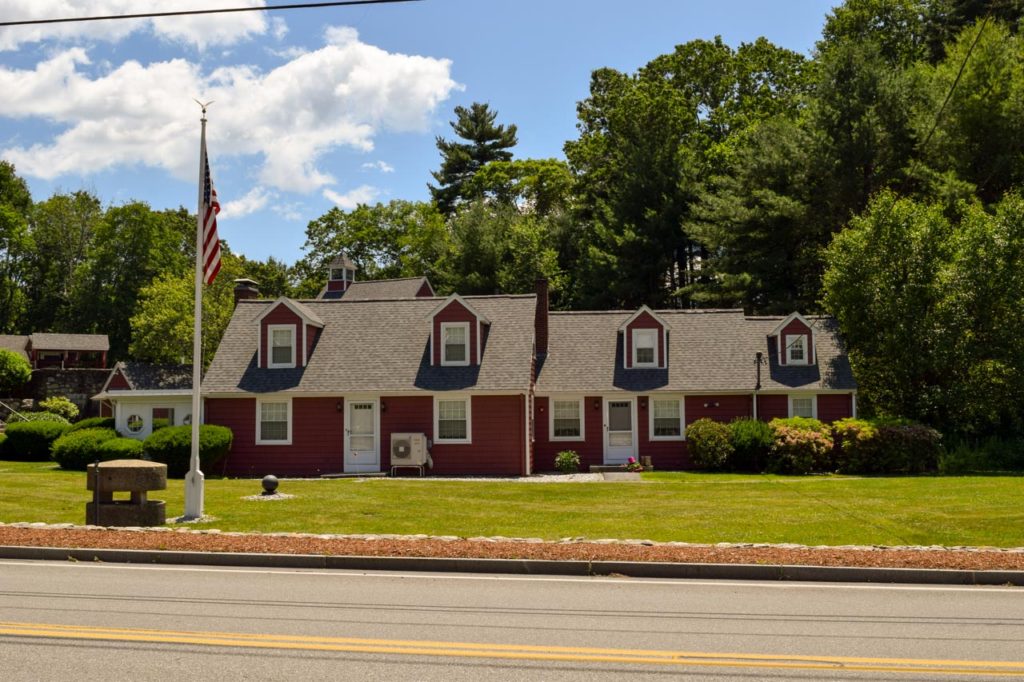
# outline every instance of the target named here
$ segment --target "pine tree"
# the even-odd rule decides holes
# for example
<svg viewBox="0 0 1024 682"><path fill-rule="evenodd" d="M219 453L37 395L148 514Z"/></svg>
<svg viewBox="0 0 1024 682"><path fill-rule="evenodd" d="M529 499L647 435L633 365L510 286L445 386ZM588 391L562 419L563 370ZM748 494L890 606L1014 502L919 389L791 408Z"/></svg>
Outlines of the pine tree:
<svg viewBox="0 0 1024 682"><path fill-rule="evenodd" d="M487 103L473 103L469 109L459 106L455 108L456 120L450 123L456 135L466 143L437 137L436 144L442 156L441 168L431 174L438 183L437 187L428 184L433 200L442 214L451 215L459 203L475 198L467 183L481 167L492 161L510 161L513 154L508 150L517 144L517 127L513 125L496 125L497 112L490 110Z"/></svg>

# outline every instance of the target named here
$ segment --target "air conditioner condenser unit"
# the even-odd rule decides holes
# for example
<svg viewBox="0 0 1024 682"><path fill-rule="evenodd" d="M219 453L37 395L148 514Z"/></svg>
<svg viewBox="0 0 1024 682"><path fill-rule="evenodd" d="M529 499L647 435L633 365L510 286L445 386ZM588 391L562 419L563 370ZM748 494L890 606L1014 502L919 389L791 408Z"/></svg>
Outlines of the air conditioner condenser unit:
<svg viewBox="0 0 1024 682"><path fill-rule="evenodd" d="M423 466L432 467L432 461L428 450L426 433L392 433L391 438L391 466Z"/></svg>

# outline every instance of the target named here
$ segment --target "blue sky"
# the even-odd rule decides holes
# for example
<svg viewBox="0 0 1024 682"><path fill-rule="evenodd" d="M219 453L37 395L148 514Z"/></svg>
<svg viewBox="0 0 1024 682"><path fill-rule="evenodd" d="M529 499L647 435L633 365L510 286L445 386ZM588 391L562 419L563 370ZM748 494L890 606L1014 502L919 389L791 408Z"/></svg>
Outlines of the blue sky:
<svg viewBox="0 0 1024 682"><path fill-rule="evenodd" d="M516 0L426 0L407 4L243 14L176 20L77 24L45 29L27 28L0 29L0 156L15 163L38 201L59 190L89 189L110 205L138 198L157 208L186 206L195 211L199 124L194 97L215 100L209 111L208 143L213 176L224 209L219 230L233 250L254 258L276 257L290 263L301 257L306 224L336 205L349 209L355 202L427 198L426 184L440 163L433 137L449 134L453 107L484 100L499 112L499 121L519 125L518 157L562 157L563 142L575 136L575 104L587 95L590 71L606 66L630 72L683 41L720 35L733 47L763 35L778 45L809 54L833 3L825 0L674 0ZM10 18L122 13L212 6L197 0L0 0L0 15ZM260 0L224 0L223 6L267 4Z"/></svg>

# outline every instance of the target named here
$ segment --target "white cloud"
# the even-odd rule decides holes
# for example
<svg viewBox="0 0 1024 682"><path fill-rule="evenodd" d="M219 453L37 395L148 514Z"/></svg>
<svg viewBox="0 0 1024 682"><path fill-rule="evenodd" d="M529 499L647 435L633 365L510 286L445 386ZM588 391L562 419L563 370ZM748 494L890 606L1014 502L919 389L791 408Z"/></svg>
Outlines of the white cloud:
<svg viewBox="0 0 1024 682"><path fill-rule="evenodd" d="M292 203L282 203L278 202L271 206L271 210L284 219L290 221L297 221L301 220L304 214L303 212L306 207L301 203L296 202Z"/></svg>
<svg viewBox="0 0 1024 682"><path fill-rule="evenodd" d="M243 12L239 13L200 15L130 20L113 20L21 26L0 28L0 51L17 49L21 45L55 39L64 41L87 40L117 42L138 31L147 31L164 40L189 44L202 48L211 45L232 44L251 36L267 33L269 23L264 12ZM8 21L20 20L119 15L197 9L202 9L204 4L189 0L3 0L3 15ZM236 0L232 6L266 6L265 0ZM282 29L275 24L273 33L278 34Z"/></svg>
<svg viewBox="0 0 1024 682"><path fill-rule="evenodd" d="M263 187L255 187L242 197L236 200L226 202L222 205L220 213L218 214L221 219L230 219L239 218L263 209L274 196L274 194Z"/></svg>
<svg viewBox="0 0 1024 682"><path fill-rule="evenodd" d="M353 29L328 30L333 42L265 72L249 66L220 66L206 73L200 65L181 59L143 65L131 60L92 78L82 67L90 63L85 48L69 48L27 70L0 67L0 92L4 92L3 117L18 119L41 119L64 127L57 136L40 143L3 149L0 156L16 164L21 173L49 180L67 174L87 174L114 167L140 165L162 168L185 180L193 177L198 160L198 110L192 98L215 101L209 111L208 140L214 175L218 158L243 155L257 157L256 178L263 187L307 193L334 183L334 178L316 165L320 156L343 145L364 152L372 150L375 137L383 131L425 131L437 106L459 85L450 77L450 60L390 53L359 41Z"/></svg>
<svg viewBox="0 0 1024 682"><path fill-rule="evenodd" d="M361 168L369 170L377 170L383 173L392 173L396 170L393 166L382 160L377 160L379 161L363 163Z"/></svg>
<svg viewBox="0 0 1024 682"><path fill-rule="evenodd" d="M361 185L344 194L339 193L326 188L323 192L324 197L336 204L339 207L346 210L350 210L355 208L360 204L368 204L374 200L380 193L378 189L372 186L366 185Z"/></svg>

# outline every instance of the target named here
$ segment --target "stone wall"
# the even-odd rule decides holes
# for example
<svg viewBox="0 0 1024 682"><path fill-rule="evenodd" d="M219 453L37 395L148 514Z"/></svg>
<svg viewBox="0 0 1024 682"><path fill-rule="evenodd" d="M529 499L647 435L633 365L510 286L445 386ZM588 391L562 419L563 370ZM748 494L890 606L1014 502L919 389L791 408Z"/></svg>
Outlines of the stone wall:
<svg viewBox="0 0 1024 682"><path fill-rule="evenodd" d="M91 397L99 393L110 373L110 369L77 368L71 369L49 368L33 370L30 382L16 392L15 397L37 401L56 396L65 396L79 407L82 417L99 416L98 401L92 401Z"/></svg>

